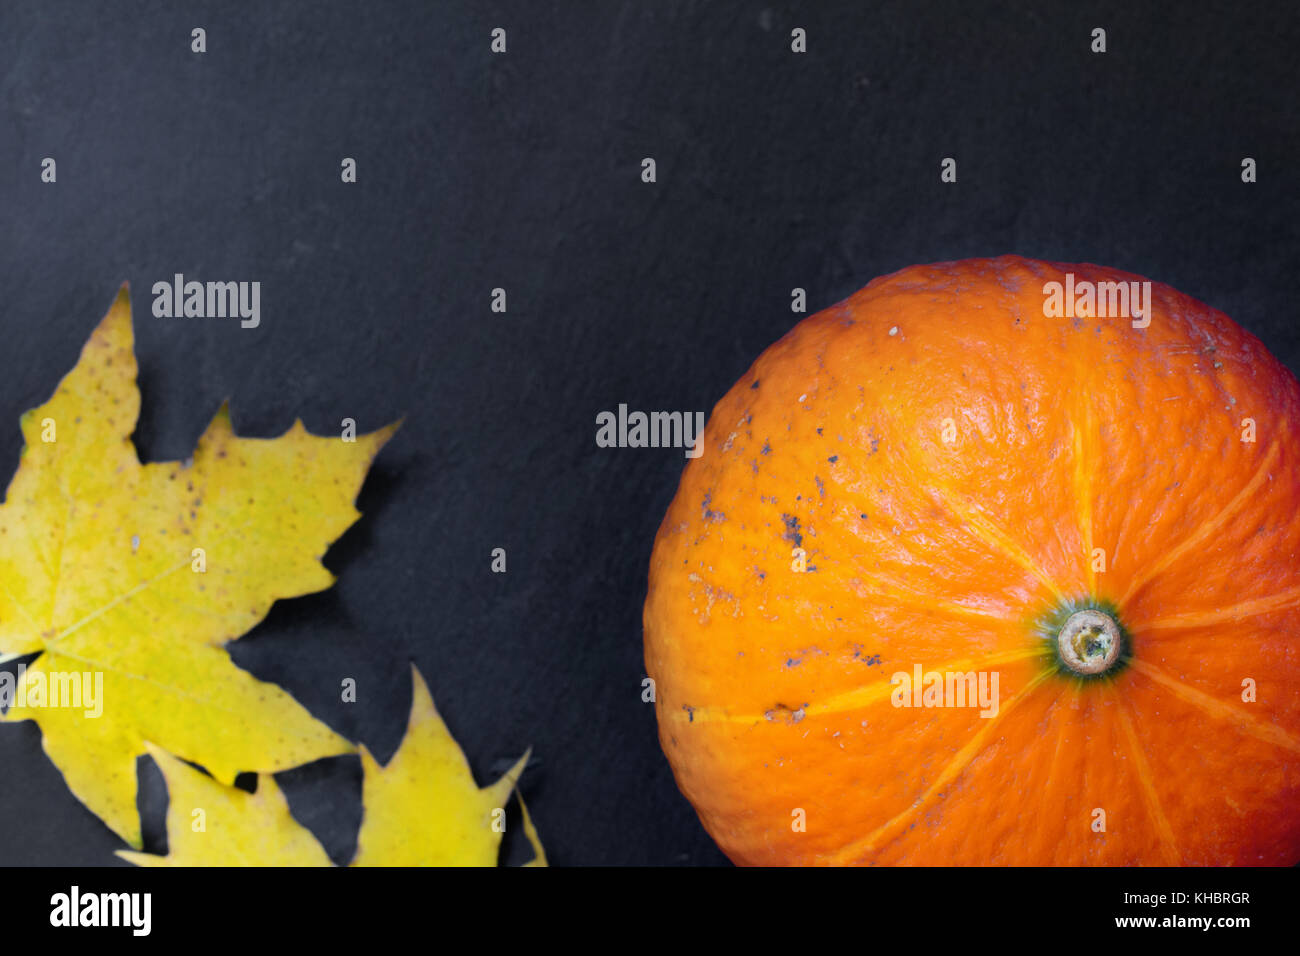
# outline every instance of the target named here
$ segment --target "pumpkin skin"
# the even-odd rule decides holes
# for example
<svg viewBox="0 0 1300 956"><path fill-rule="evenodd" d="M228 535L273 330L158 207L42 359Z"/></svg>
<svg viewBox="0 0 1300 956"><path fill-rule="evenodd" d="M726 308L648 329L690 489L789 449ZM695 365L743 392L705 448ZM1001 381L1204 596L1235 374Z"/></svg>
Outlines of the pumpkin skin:
<svg viewBox="0 0 1300 956"><path fill-rule="evenodd" d="M739 864L1106 865L1295 864L1300 858L1300 651L1296 610L1300 602L1300 386L1262 344L1225 315L1159 283L1152 283L1150 325L1136 329L1128 318L1047 318L1045 283L1146 281L1112 269L1002 257L904 268L805 320L765 352L717 405L655 540L643 619L647 673L654 679L660 740L681 789L720 848ZM997 708L902 705L894 674L913 674L998 674ZM1064 620L1087 608L1115 622L1119 654L1102 674L1077 674L1057 641Z"/></svg>

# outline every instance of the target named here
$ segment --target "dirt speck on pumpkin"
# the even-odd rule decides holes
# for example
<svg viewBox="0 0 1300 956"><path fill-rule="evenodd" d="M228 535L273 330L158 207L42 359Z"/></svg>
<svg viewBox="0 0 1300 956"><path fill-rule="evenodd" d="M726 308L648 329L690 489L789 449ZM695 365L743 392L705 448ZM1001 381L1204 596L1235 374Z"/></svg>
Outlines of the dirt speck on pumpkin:
<svg viewBox="0 0 1300 956"><path fill-rule="evenodd" d="M785 541L793 543L796 548L802 545L802 535L798 517L788 514L782 514L782 520L785 524L786 530L782 536Z"/></svg>
<svg viewBox="0 0 1300 956"><path fill-rule="evenodd" d="M792 709L786 705L779 703L764 713L765 720L774 721L781 720L789 724L798 724L804 717L807 704L802 705L797 709Z"/></svg>

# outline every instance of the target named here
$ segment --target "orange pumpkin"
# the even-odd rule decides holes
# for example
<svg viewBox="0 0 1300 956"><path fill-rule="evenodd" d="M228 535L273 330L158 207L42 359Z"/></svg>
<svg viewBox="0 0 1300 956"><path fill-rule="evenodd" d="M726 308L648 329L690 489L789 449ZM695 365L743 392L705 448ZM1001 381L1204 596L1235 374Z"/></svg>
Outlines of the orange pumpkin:
<svg viewBox="0 0 1300 956"><path fill-rule="evenodd" d="M1293 864L1300 860L1300 623L1300 386L1262 344L1224 315L1170 288L1113 269L1003 257L905 268L802 322L764 353L712 411L701 456L689 463L655 542L644 614L646 667L656 686L660 740L681 788L720 847L739 864Z"/></svg>

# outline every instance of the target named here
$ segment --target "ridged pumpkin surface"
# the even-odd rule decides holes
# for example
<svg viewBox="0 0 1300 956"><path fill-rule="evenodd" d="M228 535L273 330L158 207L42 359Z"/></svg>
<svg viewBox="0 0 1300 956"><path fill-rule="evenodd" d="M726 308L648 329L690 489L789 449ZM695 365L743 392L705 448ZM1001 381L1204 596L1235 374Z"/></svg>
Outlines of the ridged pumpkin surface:
<svg viewBox="0 0 1300 956"><path fill-rule="evenodd" d="M1300 860L1300 512L1300 386L1260 342L1221 313L1155 282L1149 326L1136 329L1128 317L1045 317L1045 283L1141 282L1140 277L1090 265L1064 265L1006 257L907 268L806 319L763 354L711 413L700 458L690 461L655 542L644 619L646 666L655 683L660 739L682 790L719 846L738 864L1293 864ZM900 706L898 673L914 674L998 675L997 707ZM1069 667L1058 639L1064 620L1085 608L1114 620L1119 655L1104 673L1084 675Z"/></svg>

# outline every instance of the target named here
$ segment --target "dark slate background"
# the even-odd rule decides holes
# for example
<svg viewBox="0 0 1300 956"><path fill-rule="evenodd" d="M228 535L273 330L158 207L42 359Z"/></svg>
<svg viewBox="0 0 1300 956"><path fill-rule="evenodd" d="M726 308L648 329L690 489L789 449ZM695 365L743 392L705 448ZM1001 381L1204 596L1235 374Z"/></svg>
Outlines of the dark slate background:
<svg viewBox="0 0 1300 956"><path fill-rule="evenodd" d="M679 451L596 448L594 415L612 408L706 410L791 323L790 288L806 287L811 311L837 302L875 277L913 263L1005 253L1112 265L1166 282L1233 315L1290 365L1300 367L1296 66L1300 19L1281 4L1088 4L407 2L223 4L4 2L0 20L0 474L6 482L19 454L18 414L48 397L124 279L134 288L143 409L135 440L145 460L184 458L224 397L242 434L272 437L299 416L320 433L353 416L364 431L407 416L360 495L364 517L327 556L340 581L331 592L283 603L232 651L238 664L286 689L337 730L388 759L404 730L414 660L482 782L534 747L524 791L554 864L725 863L678 792L657 744L652 707L641 702L640 616L652 538L685 463ZM109 865L120 842L71 797L30 723L0 726L0 863ZM340 861L350 856L360 809L356 759L325 761L281 776L296 812ZM179 272L200 280L260 280L263 323L152 317L150 286ZM158 849L166 791L148 761L141 761L149 849ZM338 702L341 677L359 680L359 704ZM959 184L939 182L942 157L958 158ZM1108 29L1109 53L1088 52L1092 27ZM508 29L508 54L489 53L489 31ZM1258 159L1259 183L1240 182L1241 157ZM339 182L343 156L358 159L359 183ZM489 573L492 548L508 549L508 574ZM809 53L789 52L793 26L808 30ZM507 288L509 313L490 312L490 289ZM58 160L58 184L39 182L44 156ZM208 53L190 53L192 27L207 29ZM658 184L639 181L644 156L658 160Z"/></svg>

